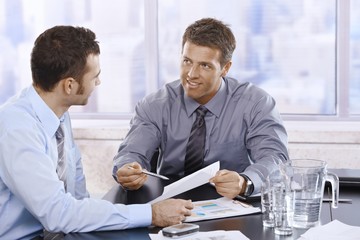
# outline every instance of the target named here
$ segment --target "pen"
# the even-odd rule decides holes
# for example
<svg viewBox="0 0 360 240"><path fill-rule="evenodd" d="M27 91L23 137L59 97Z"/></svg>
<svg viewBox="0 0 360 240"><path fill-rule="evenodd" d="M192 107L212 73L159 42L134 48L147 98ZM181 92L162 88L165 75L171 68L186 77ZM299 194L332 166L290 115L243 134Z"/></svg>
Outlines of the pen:
<svg viewBox="0 0 360 240"><path fill-rule="evenodd" d="M165 176L150 172L144 169L142 169L142 173L152 176L160 178L165 180L169 180L169 178L165 177ZM128 165L128 169L134 169L133 167L129 166Z"/></svg>
<svg viewBox="0 0 360 240"><path fill-rule="evenodd" d="M338 202L341 203L352 203L352 199L338 199ZM332 199L327 198L323 198L323 202L332 202Z"/></svg>
<svg viewBox="0 0 360 240"><path fill-rule="evenodd" d="M248 208L253 207L251 204L247 203L237 200L233 200L233 203L238 204L239 204L245 208Z"/></svg>

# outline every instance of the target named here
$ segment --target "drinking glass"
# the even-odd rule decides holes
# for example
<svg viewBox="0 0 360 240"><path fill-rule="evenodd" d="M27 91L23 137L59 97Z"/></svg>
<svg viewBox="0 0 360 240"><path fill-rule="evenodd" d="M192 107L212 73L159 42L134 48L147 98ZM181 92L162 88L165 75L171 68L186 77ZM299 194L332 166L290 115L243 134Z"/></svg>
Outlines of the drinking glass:
<svg viewBox="0 0 360 240"><path fill-rule="evenodd" d="M273 210L275 223L275 234L280 235L291 235L293 232L293 226L294 204L294 192L288 187L287 187L285 183L281 183L276 185L272 187Z"/></svg>
<svg viewBox="0 0 360 240"><path fill-rule="evenodd" d="M273 209L272 202L272 193L270 183L268 179L264 181L261 187L261 202L262 214L263 226L266 227L273 227L275 226Z"/></svg>

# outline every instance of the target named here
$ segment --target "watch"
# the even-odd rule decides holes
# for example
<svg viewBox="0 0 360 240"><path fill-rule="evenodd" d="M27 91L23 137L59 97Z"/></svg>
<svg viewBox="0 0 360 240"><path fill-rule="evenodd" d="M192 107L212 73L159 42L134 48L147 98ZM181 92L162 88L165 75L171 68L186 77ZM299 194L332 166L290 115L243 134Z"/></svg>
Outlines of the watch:
<svg viewBox="0 0 360 240"><path fill-rule="evenodd" d="M243 174L240 174L240 176L241 176L245 179L246 183L246 186L245 191L241 194L246 197L250 196L253 192L254 188L253 184L250 178L247 176Z"/></svg>

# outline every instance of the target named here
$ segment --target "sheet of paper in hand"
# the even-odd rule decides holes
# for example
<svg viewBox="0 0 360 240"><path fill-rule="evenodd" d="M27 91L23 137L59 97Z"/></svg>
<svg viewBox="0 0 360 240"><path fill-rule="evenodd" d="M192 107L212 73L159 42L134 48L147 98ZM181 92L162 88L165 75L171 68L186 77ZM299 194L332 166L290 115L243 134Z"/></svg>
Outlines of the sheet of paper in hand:
<svg viewBox="0 0 360 240"><path fill-rule="evenodd" d="M162 195L153 200L148 203L152 204L158 202L162 200L167 199L187 191L202 185L209 182L209 179L214 176L219 169L220 165L219 161L218 161L214 163L193 173L193 174L187 176L165 187Z"/></svg>

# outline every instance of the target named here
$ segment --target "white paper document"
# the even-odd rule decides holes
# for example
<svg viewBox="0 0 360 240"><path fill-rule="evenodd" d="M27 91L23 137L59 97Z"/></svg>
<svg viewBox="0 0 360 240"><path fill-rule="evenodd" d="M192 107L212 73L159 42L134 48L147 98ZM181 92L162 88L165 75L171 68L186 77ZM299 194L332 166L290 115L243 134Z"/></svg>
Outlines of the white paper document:
<svg viewBox="0 0 360 240"><path fill-rule="evenodd" d="M213 240L217 239L222 240L246 240L250 239L248 238L243 234L239 231L229 231L217 230L219 231L199 232L186 236L181 237L176 239L187 240ZM163 236L161 231L160 230L158 234L149 234L151 240L168 240L173 238L165 237Z"/></svg>
<svg viewBox="0 0 360 240"><path fill-rule="evenodd" d="M360 227L356 226L353 226L345 224L337 220L333 220L333 221L327 224L320 226L315 227L308 230L303 234L301 236L298 240L346 240L359 240L360 238Z"/></svg>
<svg viewBox="0 0 360 240"><path fill-rule="evenodd" d="M209 179L213 177L219 169L220 167L219 161L216 162L185 177L165 187L162 195L148 203L152 204L162 200L170 198L179 194L187 191L202 185L209 182Z"/></svg>
<svg viewBox="0 0 360 240"><path fill-rule="evenodd" d="M192 209L192 215L185 218L185 222L191 222L214 219L237 216L246 215L254 213L261 212L260 208L251 206L250 204L241 202L236 200L234 200L224 197L212 200L208 200L193 202L194 206L194 209Z"/></svg>

